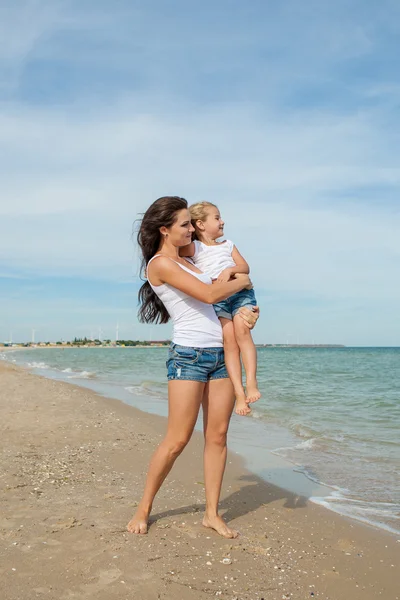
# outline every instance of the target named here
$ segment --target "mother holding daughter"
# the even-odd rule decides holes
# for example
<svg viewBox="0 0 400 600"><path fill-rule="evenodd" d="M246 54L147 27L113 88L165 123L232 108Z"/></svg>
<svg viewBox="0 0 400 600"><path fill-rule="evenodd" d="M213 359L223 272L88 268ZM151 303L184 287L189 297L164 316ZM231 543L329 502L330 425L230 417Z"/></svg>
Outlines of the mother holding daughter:
<svg viewBox="0 0 400 600"><path fill-rule="evenodd" d="M180 256L179 250L191 243L193 230L186 200L178 197L162 197L155 201L144 214L138 234L138 241L142 254L142 268L145 272L147 280L139 291L139 319L144 322L166 323L171 318L173 322L173 335L167 362L168 380L168 423L166 435L154 453L150 463L143 495L135 514L128 525L128 531L138 534L147 534L148 522L154 498L177 458L190 440L201 405L203 409L204 449L204 472L206 504L203 526L213 529L226 538L237 537L237 532L228 527L218 513L218 507L227 454L227 433L235 399L233 387L225 366L222 329L212 305L253 286L247 274L237 273L231 281L212 283L211 278L197 269L192 262ZM241 308L240 314L245 324L251 329L257 321L258 309Z"/></svg>

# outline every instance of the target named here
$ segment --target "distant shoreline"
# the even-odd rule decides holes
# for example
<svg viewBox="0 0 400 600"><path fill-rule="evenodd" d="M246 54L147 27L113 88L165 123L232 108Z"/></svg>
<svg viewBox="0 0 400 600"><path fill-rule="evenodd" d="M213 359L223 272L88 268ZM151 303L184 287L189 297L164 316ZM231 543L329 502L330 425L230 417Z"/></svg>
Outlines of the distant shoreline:
<svg viewBox="0 0 400 600"><path fill-rule="evenodd" d="M143 348L166 347L170 344L170 340L163 342L150 342L146 344L141 343L129 344L118 344L114 343L108 344L69 344L65 343L61 344L53 343L34 344L28 343L21 343L10 345L0 345L0 350L17 349L17 348L28 349L32 349L59 348L63 349L70 348ZM340 344L256 344L256 348L347 348L348 346Z"/></svg>
<svg viewBox="0 0 400 600"><path fill-rule="evenodd" d="M341 344L256 344L256 347L263 348L263 347L274 348L345 348L348 346Z"/></svg>

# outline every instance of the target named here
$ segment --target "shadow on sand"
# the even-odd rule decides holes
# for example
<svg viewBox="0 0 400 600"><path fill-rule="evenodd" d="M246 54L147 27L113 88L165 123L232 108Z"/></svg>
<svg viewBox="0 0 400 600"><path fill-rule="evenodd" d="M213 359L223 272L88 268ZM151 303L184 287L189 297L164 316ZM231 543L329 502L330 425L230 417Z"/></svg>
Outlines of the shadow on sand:
<svg viewBox="0 0 400 600"><path fill-rule="evenodd" d="M223 498L220 503L221 514L227 523L257 510L258 508L280 500L284 501L283 507L292 509L306 508L308 497L292 493L262 479L253 474L247 474L240 477L239 481L244 483L240 489ZM164 518L205 511L205 503L197 503L153 514L150 519L149 524L150 525Z"/></svg>

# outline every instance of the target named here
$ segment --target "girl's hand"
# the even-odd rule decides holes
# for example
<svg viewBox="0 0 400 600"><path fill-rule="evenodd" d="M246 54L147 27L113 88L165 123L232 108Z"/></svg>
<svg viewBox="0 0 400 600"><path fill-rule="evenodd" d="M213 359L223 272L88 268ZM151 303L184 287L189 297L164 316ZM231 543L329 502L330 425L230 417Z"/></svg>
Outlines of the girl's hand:
<svg viewBox="0 0 400 600"><path fill-rule="evenodd" d="M243 282L244 289L249 289L249 290L253 289L253 285L250 279L248 274L238 273L234 273L234 278L239 280L242 284Z"/></svg>
<svg viewBox="0 0 400 600"><path fill-rule="evenodd" d="M240 308L238 313L241 317L243 320L245 324L249 329L253 329L256 324L259 317L259 315L260 311L258 306L256 307L252 307L252 309L245 307Z"/></svg>
<svg viewBox="0 0 400 600"><path fill-rule="evenodd" d="M233 275L232 268L226 268L220 273L217 279L217 281L221 283L225 283L229 281L232 277Z"/></svg>

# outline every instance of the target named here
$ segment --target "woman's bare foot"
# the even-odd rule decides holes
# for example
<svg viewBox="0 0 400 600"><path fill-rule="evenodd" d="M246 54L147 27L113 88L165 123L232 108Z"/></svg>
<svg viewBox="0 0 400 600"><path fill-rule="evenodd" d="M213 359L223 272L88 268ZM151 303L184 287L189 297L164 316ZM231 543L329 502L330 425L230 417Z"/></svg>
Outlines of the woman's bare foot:
<svg viewBox="0 0 400 600"><path fill-rule="evenodd" d="M235 411L235 413L241 416L245 416L252 412L250 408L249 408L245 394L241 395L236 395Z"/></svg>
<svg viewBox="0 0 400 600"><path fill-rule="evenodd" d="M209 528L214 529L217 533L223 537L231 539L238 537L238 532L232 529L230 529L219 515L217 515L210 517L205 515L202 522L203 526Z"/></svg>
<svg viewBox="0 0 400 600"><path fill-rule="evenodd" d="M148 527L149 511L148 511L138 508L135 514L128 524L127 529L130 533L139 534L146 534L148 531Z"/></svg>
<svg viewBox="0 0 400 600"><path fill-rule="evenodd" d="M258 401L261 397L261 393L260 393L258 388L257 381L253 381L255 382L247 382L246 387L246 403L252 403Z"/></svg>

